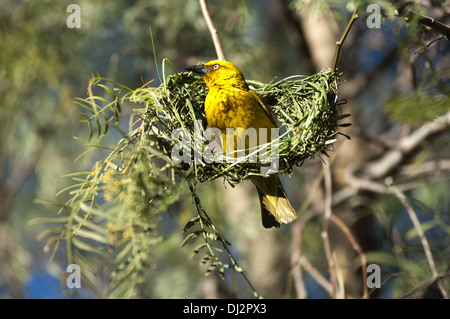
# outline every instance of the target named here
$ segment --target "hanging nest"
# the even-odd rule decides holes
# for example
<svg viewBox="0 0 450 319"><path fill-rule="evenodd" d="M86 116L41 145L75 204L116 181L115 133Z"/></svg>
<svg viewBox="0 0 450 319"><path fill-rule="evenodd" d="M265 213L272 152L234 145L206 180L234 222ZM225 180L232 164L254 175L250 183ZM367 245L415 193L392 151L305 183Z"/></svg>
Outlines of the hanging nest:
<svg viewBox="0 0 450 319"><path fill-rule="evenodd" d="M249 87L259 95L273 113L279 122L280 131L279 138L265 145L264 154L262 145L256 150L250 149L248 156L232 160L221 155L215 155L214 150L209 147L210 140L205 132L207 125L204 109L204 102L209 89L201 79L185 71L167 77L164 83L159 88L142 88L134 92L135 101L144 102L147 109L142 116L146 126L144 132L164 154L168 155L188 178L195 177L199 182L210 181L222 176L233 182L239 182L250 175L265 175L270 167L280 174L292 174L294 166L300 166L306 160L317 154L325 154L336 140L336 135L341 134L340 129L351 124L337 123L349 114L340 115L340 105L346 102L337 98L338 76L329 72L316 74L306 77L295 76L267 84L254 81L247 81Z"/></svg>

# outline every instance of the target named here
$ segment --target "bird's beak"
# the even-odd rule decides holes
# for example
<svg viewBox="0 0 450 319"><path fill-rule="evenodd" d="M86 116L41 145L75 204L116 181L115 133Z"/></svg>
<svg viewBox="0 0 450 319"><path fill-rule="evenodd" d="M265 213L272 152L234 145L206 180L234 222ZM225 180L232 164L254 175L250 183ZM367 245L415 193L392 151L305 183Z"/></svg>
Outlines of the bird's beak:
<svg viewBox="0 0 450 319"><path fill-rule="evenodd" d="M197 74L202 75L207 74L209 71L209 69L205 67L205 66L203 63L202 65L198 65L186 67L185 69L189 71L191 71Z"/></svg>

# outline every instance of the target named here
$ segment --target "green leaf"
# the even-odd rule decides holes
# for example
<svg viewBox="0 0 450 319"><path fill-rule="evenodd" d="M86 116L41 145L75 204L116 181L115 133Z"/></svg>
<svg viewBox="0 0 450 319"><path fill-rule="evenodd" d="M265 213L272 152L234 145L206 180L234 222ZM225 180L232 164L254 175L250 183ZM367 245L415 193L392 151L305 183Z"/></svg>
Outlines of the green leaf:
<svg viewBox="0 0 450 319"><path fill-rule="evenodd" d="M382 265L398 266L398 262L397 258L393 255L389 253L378 251L374 251L376 252L370 252L366 253L366 261L369 265L369 263L384 264ZM359 257L355 260L359 267L361 264L361 260Z"/></svg>
<svg viewBox="0 0 450 319"><path fill-rule="evenodd" d="M200 232L194 232L190 233L186 236L182 242L181 241L180 247L183 247L187 242L193 238L197 237L199 233Z"/></svg>
<svg viewBox="0 0 450 319"><path fill-rule="evenodd" d="M77 238L72 236L71 239L72 244L79 249L84 251L97 253L101 255L104 255L104 251L98 248L92 246L81 240Z"/></svg>
<svg viewBox="0 0 450 319"><path fill-rule="evenodd" d="M105 235L90 231L80 228L77 229L77 226L74 226L73 232L75 236L79 236L85 238L93 240L100 243L107 244L109 243L109 240Z"/></svg>
<svg viewBox="0 0 450 319"><path fill-rule="evenodd" d="M419 87L418 89L410 93L405 93L396 95L385 105L384 110L392 121L400 123L417 124L432 120L438 116L448 112L450 103L450 97L445 95L438 96L438 97L430 95L424 88Z"/></svg>
<svg viewBox="0 0 450 319"><path fill-rule="evenodd" d="M35 218L28 221L28 225L32 226L34 225L48 223L66 223L68 219L68 217L44 217L40 218Z"/></svg>
<svg viewBox="0 0 450 319"><path fill-rule="evenodd" d="M199 253L201 249L208 246L208 244L207 243L203 243L199 245L193 250L193 255L192 253L191 258L193 258Z"/></svg>
<svg viewBox="0 0 450 319"><path fill-rule="evenodd" d="M206 264L212 257L211 255L207 254L202 258L201 264Z"/></svg>
<svg viewBox="0 0 450 319"><path fill-rule="evenodd" d="M429 230L436 226L436 222L434 220L430 220L421 224L421 227L424 233ZM407 240L411 240L417 237L418 237L418 232L416 228L412 228L406 233L405 237Z"/></svg>
<svg viewBox="0 0 450 319"><path fill-rule="evenodd" d="M200 220L200 216L198 216L193 218L187 222L183 229L183 232L186 232L187 231L192 227L197 224Z"/></svg>
<svg viewBox="0 0 450 319"><path fill-rule="evenodd" d="M124 246L116 255L114 259L114 262L117 263L119 262L129 255L132 250L132 248L133 246L131 241L128 241Z"/></svg>
<svg viewBox="0 0 450 319"><path fill-rule="evenodd" d="M105 85L99 83L96 85L101 87L107 91L113 99L116 99L116 96L110 88Z"/></svg>

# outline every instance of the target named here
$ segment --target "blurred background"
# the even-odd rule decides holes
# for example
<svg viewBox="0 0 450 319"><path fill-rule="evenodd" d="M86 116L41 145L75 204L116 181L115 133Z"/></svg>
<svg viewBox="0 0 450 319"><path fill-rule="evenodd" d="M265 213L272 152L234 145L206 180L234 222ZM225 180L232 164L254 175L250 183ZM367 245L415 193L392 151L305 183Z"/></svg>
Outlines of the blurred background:
<svg viewBox="0 0 450 319"><path fill-rule="evenodd" d="M373 298L441 298L449 295L450 231L450 86L450 44L441 33L416 23L413 15L406 23L403 17L394 15L395 8L387 1L379 2L380 20L366 9L371 2L359 2L358 15L341 50L338 69L342 73L339 97L348 101L342 108L342 114L349 113L352 126L342 131L352 139L340 136L324 166L320 156L307 161L290 176L281 176L290 200L300 215L297 221L278 230L265 230L261 225L258 199L252 184L245 181L234 188L226 187L222 180L199 186L199 195L207 212L232 246L233 253L258 294L271 298L360 298L369 294ZM107 1L3 0L0 7L0 298L102 298L101 290L84 286L69 294L65 284L67 260L63 246L51 261L45 241L40 238L45 225L30 223L36 217L57 217L58 207L39 202L44 200L64 202L66 194L56 196L57 192L73 183L62 175L91 169L94 159L87 157L74 161L86 148L73 137L87 138L87 126L80 124L80 107L74 104L75 97L85 98L90 77L98 74L134 89L153 79L152 86L159 86L156 66L166 57L181 72L185 66L216 59L214 47L197 0ZM226 59L240 67L246 78L265 82L293 75L307 75L331 68L336 50L336 42L343 34L355 6L352 1L330 0L309 1L305 0L208 0L208 9L219 33ZM184 222L196 214L192 199L187 196L164 215L161 230L164 239L151 254L151 264L142 282L135 289L135 298L252 298L252 289L239 273L227 270L225 281L214 273L207 276L199 258L190 259L193 247L181 246ZM450 1L415 1L409 8L449 24ZM381 268L381 288L367 289L360 256ZM66 22L73 12L66 10L72 2L80 7L80 28L70 28ZM325 198L332 199L332 212L336 219L326 226L323 221ZM324 226L331 245L323 244ZM124 122L132 110L124 109Z"/></svg>

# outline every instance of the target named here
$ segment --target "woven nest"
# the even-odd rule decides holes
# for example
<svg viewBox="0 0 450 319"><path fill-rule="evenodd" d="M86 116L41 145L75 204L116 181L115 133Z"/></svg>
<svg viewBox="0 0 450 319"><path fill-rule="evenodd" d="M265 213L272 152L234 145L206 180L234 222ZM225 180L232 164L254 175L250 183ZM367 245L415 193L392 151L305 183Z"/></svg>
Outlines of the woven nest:
<svg viewBox="0 0 450 319"><path fill-rule="evenodd" d="M337 99L338 77L330 72L317 74L307 77L292 77L268 84L247 80L248 85L260 96L278 120L280 129L279 138L266 145L267 153L249 151L254 155L251 160L249 156L232 161L228 158L216 159L212 162L202 155L212 152L208 147L208 139L205 133L207 125L204 109L204 102L209 89L201 79L185 72L169 76L161 86L139 96L147 104L144 119L146 126L145 131L154 142L156 147L172 158L183 173L201 182L208 181L223 176L234 182L238 182L250 175L266 175L267 166L273 165L273 161L266 160L272 155L276 157L275 171L282 174L292 174L294 166L300 166L306 160L317 154L324 154L336 140L336 136L341 128L351 124L338 124L338 121L349 115L339 115L339 106L345 102Z"/></svg>

